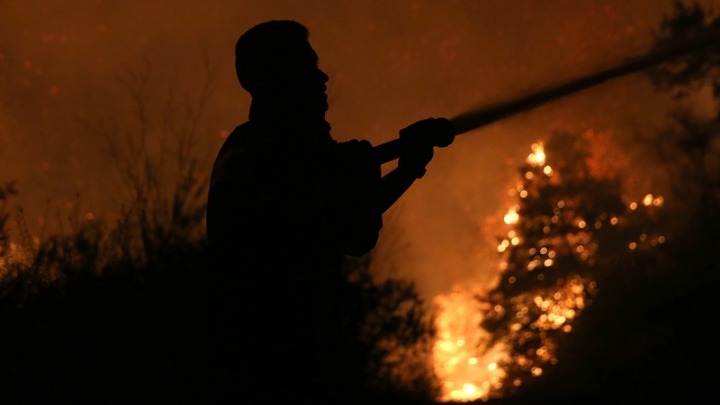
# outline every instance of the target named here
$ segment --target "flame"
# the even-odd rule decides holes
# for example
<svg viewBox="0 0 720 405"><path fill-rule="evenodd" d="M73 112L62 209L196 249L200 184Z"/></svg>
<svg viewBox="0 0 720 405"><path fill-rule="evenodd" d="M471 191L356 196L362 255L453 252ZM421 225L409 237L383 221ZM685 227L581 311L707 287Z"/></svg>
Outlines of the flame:
<svg viewBox="0 0 720 405"><path fill-rule="evenodd" d="M479 399L488 399L493 390L501 388L505 375L504 370L498 366L508 355L508 350L504 345L498 344L489 349L482 350L491 335L480 326L482 315L479 301L469 292L456 288L453 292L436 296L433 301L439 310L436 318L437 338L433 348L433 365L435 373L442 383L440 401L471 401Z"/></svg>
<svg viewBox="0 0 720 405"><path fill-rule="evenodd" d="M544 150L544 146L542 142L534 143L531 145L532 153L527 157L527 161L530 165L535 167L539 166L543 166L545 164L546 156Z"/></svg>

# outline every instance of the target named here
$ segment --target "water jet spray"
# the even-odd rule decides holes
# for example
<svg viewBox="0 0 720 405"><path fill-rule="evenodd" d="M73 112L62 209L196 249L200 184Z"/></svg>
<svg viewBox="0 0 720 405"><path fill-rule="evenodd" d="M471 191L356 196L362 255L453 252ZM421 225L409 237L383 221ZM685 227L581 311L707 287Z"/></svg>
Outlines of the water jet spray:
<svg viewBox="0 0 720 405"><path fill-rule="evenodd" d="M673 44L638 57L631 58L622 64L552 86L546 87L540 90L514 99L467 111L449 120L441 119L447 122L446 131L451 131L455 135L460 135L520 113L527 112L546 103L571 95L606 82L612 79L630 74L656 66L682 56L710 48L714 46L720 48L720 34L700 36L691 40ZM405 147L406 139L399 138L374 147L374 152L378 161L382 164L397 159ZM439 135L437 141L432 142L433 146L444 147L448 145L448 134L444 133Z"/></svg>

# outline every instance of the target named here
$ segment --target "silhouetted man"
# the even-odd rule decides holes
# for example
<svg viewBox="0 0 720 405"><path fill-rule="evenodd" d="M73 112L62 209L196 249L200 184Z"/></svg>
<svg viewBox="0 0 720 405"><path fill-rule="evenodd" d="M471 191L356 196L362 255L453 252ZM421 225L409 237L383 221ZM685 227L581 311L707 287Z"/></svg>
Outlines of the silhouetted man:
<svg viewBox="0 0 720 405"><path fill-rule="evenodd" d="M254 401L274 398L316 403L345 403L349 398L339 399L348 383L347 360L342 358L344 337L341 288L344 282L341 261L343 255L362 256L375 246L382 223L381 216L424 171L433 154L433 147L425 142L411 142L399 159L397 169L381 177L380 163L374 158L372 146L366 141L335 142L330 134L330 125L324 120L327 107L326 84L328 77L318 66L318 58L308 41L308 31L301 24L291 21L271 21L255 26L240 37L236 45L236 72L241 84L252 96L249 120L235 129L223 145L214 164L208 201L207 230L220 281L217 292L217 356L215 360L220 397ZM439 127L433 118L409 126L402 134L409 138L420 138L429 131L437 131Z"/></svg>

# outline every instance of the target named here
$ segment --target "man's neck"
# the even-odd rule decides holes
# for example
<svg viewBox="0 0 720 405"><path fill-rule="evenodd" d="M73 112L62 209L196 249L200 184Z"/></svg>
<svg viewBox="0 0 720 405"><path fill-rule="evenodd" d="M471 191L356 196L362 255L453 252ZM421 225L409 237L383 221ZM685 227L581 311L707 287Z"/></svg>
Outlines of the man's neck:
<svg viewBox="0 0 720 405"><path fill-rule="evenodd" d="M284 132L289 132L288 136L302 136L304 133L308 136L324 138L330 138L330 126L323 116L314 117L297 108L293 108L282 103L271 102L264 102L260 99L253 99L250 109L249 117L250 121Z"/></svg>

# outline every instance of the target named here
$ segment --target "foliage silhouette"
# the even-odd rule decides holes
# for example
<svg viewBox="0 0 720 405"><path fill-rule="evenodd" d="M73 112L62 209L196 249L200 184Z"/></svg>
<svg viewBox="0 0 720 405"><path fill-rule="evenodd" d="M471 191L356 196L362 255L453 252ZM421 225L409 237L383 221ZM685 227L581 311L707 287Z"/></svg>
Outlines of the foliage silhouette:
<svg viewBox="0 0 720 405"><path fill-rule="evenodd" d="M0 341L7 348L0 357L0 374L5 399L9 401L36 402L81 400L147 403L160 400L204 400L209 386L206 349L211 339L207 325L214 282L209 276L206 240L187 234L196 227L174 227L158 222L143 222L148 216L125 212L116 224L109 226L95 220L75 218L69 234L50 236L36 247L11 243L6 209L9 197L15 193L14 185L7 184L0 195L1 243L0 309L5 331ZM432 335L423 304L410 282L390 279L375 285L368 272L371 256L346 261L346 317L356 335L356 343L344 354L357 368L356 396L364 392L400 403L417 403L433 396L431 377L420 373L411 379L397 373L399 364L412 355L414 346L429 342ZM154 230L138 234L137 229ZM403 352L406 358L396 358Z"/></svg>

